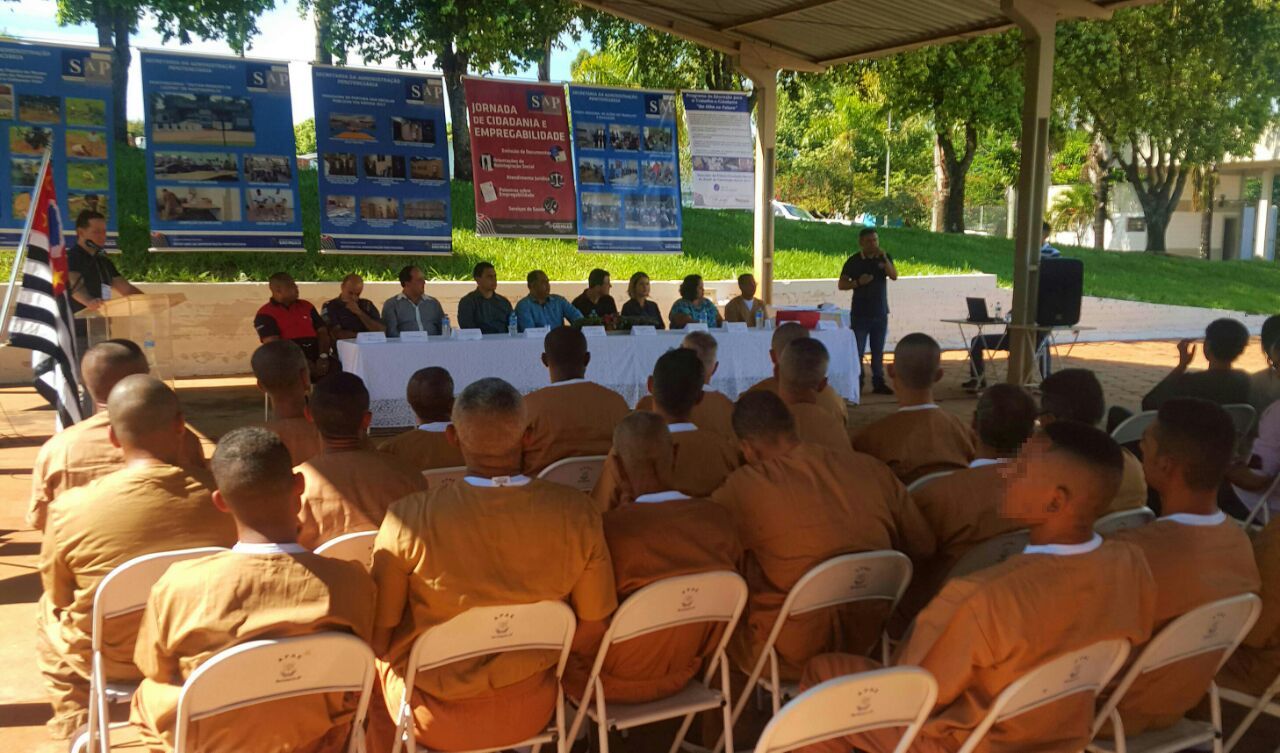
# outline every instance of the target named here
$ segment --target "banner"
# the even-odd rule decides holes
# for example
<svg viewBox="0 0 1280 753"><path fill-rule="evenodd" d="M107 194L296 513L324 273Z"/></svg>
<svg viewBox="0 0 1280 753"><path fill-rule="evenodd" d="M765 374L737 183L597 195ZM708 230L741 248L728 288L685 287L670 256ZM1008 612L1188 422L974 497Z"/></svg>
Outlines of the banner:
<svg viewBox="0 0 1280 753"><path fill-rule="evenodd" d="M0 248L16 249L21 237L46 145L51 145L54 183L62 215L65 219L64 236L73 245L75 218L86 208L107 216L108 248L115 248L117 222L114 164L111 52L107 49L26 43L15 40L0 40L0 125L5 131L0 153L4 167L0 181Z"/></svg>
<svg viewBox="0 0 1280 753"><path fill-rule="evenodd" d="M569 96L573 122L575 173L577 184L578 247L580 251L681 252L681 200L675 122L675 100L672 92L570 85Z"/></svg>
<svg viewBox="0 0 1280 753"><path fill-rule="evenodd" d="M148 199L150 207L151 251L303 251L288 63L204 55L142 51L140 55L145 118Z"/></svg>
<svg viewBox="0 0 1280 753"><path fill-rule="evenodd" d="M492 80L467 77L464 81L471 141L477 236L577 238L576 208L573 172L569 163L570 145L563 85Z"/></svg>
<svg viewBox="0 0 1280 753"><path fill-rule="evenodd" d="M313 70L316 133L319 156L320 248L322 253L380 253L447 254L452 250L448 149L442 76L314 65Z"/></svg>
<svg viewBox="0 0 1280 753"><path fill-rule="evenodd" d="M693 201L695 207L754 209L753 137L748 93L698 91L682 93L690 144L693 182Z"/></svg>

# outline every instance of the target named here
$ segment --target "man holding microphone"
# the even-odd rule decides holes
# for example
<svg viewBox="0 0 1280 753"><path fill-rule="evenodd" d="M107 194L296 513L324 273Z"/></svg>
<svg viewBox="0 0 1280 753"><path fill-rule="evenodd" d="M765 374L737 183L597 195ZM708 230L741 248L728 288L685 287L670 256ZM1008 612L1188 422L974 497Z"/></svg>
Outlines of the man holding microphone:
<svg viewBox="0 0 1280 753"><path fill-rule="evenodd" d="M122 276L114 264L107 256L104 249L107 234L105 217L101 213L91 210L84 210L78 215L75 223L77 242L67 253L69 271L67 288L71 298L72 315L86 308L97 311L113 295L129 296L143 293ZM77 321L77 337L83 336L84 330L82 321ZM80 348L88 346L82 342Z"/></svg>
<svg viewBox="0 0 1280 753"><path fill-rule="evenodd" d="M859 233L860 252L850 257L845 263L838 282L838 290L853 291L851 310L852 325L859 354L860 366L869 338L871 352L872 374L872 393L891 396L893 392L884 379L883 356L889 311L887 295L887 280L897 280L898 273L891 257L879 247L877 230L865 226ZM860 373L860 385L864 382Z"/></svg>

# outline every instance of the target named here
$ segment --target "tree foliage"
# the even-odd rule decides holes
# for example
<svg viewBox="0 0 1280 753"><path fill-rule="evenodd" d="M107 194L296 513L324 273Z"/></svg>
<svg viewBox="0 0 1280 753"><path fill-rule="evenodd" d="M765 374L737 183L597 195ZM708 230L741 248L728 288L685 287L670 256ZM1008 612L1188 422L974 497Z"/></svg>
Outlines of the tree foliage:
<svg viewBox="0 0 1280 753"><path fill-rule="evenodd" d="M591 37L597 52L589 57L601 56L598 65L604 65L614 74L625 71L628 85L650 88L736 90L745 90L745 79L734 67L731 59L723 53L601 12L588 10L581 13L582 28ZM593 69L598 63L584 60L584 72Z"/></svg>
<svg viewBox="0 0 1280 753"><path fill-rule="evenodd" d="M303 120L294 126L296 149L297 154L302 154L313 153L317 151L317 145L315 123L314 117Z"/></svg>

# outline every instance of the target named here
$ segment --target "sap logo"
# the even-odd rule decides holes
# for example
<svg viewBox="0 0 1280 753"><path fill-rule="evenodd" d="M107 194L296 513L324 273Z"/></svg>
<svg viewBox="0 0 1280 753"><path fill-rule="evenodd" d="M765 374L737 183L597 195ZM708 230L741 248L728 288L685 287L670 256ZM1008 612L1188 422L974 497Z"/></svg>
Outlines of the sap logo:
<svg viewBox="0 0 1280 753"><path fill-rule="evenodd" d="M63 53L62 75L65 80L88 82L106 82L111 80L112 63L109 55L102 53L89 53L78 50L68 50Z"/></svg>
<svg viewBox="0 0 1280 753"><path fill-rule="evenodd" d="M875 699L880 690L876 687L868 687L859 691L851 716L856 717L866 715L872 711Z"/></svg>
<svg viewBox="0 0 1280 753"><path fill-rule="evenodd" d="M246 73L246 85L250 90L274 92L287 92L289 87L289 74L286 66L248 66Z"/></svg>
<svg viewBox="0 0 1280 753"><path fill-rule="evenodd" d="M682 612L690 610L694 608L699 589L696 587L689 587L682 590L681 595L681 599L678 611Z"/></svg>
<svg viewBox="0 0 1280 753"><path fill-rule="evenodd" d="M424 105L438 105L442 103L443 99L442 87L438 81L423 80L405 81L405 98L407 104Z"/></svg>
<svg viewBox="0 0 1280 753"><path fill-rule="evenodd" d="M670 95L660 94L646 94L644 100L644 108L646 116L653 117L659 117L668 116L672 114L674 106L674 100Z"/></svg>
<svg viewBox="0 0 1280 753"><path fill-rule="evenodd" d="M867 586L871 572L871 568L864 566L859 566L855 572L852 585L850 590L862 590Z"/></svg>
<svg viewBox="0 0 1280 753"><path fill-rule="evenodd" d="M277 660L277 666L278 676L276 682L289 682L299 679L299 664L303 658L303 654L299 653L287 653L280 656Z"/></svg>
<svg viewBox="0 0 1280 753"><path fill-rule="evenodd" d="M512 613L505 612L495 615L492 636L495 639L504 639L510 636L513 628L512 623L514 616Z"/></svg>
<svg viewBox="0 0 1280 753"><path fill-rule="evenodd" d="M561 114L563 111L563 98L539 91L531 90L526 93L526 98L528 109L534 112L540 112L548 114Z"/></svg>
<svg viewBox="0 0 1280 753"><path fill-rule="evenodd" d="M1070 672L1064 681L1064 685L1071 685L1077 682L1083 672L1090 662L1090 657L1086 656L1081 656L1076 658Z"/></svg>

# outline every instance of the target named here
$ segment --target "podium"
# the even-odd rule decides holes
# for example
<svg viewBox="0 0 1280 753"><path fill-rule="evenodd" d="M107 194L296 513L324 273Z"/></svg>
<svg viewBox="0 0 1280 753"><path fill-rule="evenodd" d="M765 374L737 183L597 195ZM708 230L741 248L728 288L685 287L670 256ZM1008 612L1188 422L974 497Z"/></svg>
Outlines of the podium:
<svg viewBox="0 0 1280 753"><path fill-rule="evenodd" d="M170 384L174 381L176 369L174 361L171 309L187 300L183 294L153 294L117 297L105 301L97 311L85 309L76 314L77 346L81 352L105 340L123 338L135 342L142 348L150 366L152 375Z"/></svg>

